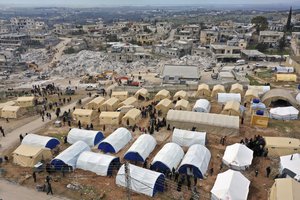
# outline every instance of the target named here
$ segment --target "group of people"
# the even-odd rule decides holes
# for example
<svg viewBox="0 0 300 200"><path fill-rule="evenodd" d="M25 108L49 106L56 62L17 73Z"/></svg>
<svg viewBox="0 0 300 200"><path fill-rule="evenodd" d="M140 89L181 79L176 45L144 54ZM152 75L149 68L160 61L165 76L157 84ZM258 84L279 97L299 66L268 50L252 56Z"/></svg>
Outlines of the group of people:
<svg viewBox="0 0 300 200"><path fill-rule="evenodd" d="M240 142L241 144L245 144L249 149L253 150L254 154L254 156L262 156L267 157L268 153L268 149L266 148L265 147L265 141L263 137L259 135L254 135L254 137L249 139L247 138L241 140Z"/></svg>

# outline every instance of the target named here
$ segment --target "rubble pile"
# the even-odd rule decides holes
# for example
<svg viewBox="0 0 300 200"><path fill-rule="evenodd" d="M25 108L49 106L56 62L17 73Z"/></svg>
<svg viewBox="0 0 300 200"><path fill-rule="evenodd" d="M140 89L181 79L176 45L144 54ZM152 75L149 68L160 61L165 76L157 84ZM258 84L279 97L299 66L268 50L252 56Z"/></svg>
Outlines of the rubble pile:
<svg viewBox="0 0 300 200"><path fill-rule="evenodd" d="M45 49L31 49L27 51L27 53L21 55L21 61L26 62L34 62L40 66L41 65L45 65L43 64L49 63L50 59L50 57Z"/></svg>
<svg viewBox="0 0 300 200"><path fill-rule="evenodd" d="M162 67L166 64L181 65L194 65L200 67L204 67L204 68L209 66L210 64L214 62L214 59L211 57L205 57L195 56L187 55L180 58L174 58L167 60L163 60L158 63L158 67Z"/></svg>

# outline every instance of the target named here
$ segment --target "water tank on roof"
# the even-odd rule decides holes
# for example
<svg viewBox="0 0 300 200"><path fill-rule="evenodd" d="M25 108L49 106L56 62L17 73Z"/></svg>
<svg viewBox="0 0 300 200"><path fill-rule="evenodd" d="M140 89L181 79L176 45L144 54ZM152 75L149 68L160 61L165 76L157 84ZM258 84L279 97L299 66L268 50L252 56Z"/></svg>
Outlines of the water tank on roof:
<svg viewBox="0 0 300 200"><path fill-rule="evenodd" d="M257 104L261 101L259 99L253 99L253 103Z"/></svg>
<svg viewBox="0 0 300 200"><path fill-rule="evenodd" d="M262 110L257 110L256 113L256 115L260 115L263 116L264 115L264 111Z"/></svg>

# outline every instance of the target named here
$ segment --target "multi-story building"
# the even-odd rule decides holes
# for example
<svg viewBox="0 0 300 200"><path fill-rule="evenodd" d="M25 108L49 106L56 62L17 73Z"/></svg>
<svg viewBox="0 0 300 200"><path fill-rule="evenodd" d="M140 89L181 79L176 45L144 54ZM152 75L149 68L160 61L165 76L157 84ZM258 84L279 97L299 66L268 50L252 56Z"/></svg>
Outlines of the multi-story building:
<svg viewBox="0 0 300 200"><path fill-rule="evenodd" d="M219 38L218 34L219 35L218 31L214 30L210 30L206 29L207 30L201 30L200 37L200 44L203 46L209 45L218 42L218 36Z"/></svg>
<svg viewBox="0 0 300 200"><path fill-rule="evenodd" d="M262 43L266 44L270 47L274 47L278 45L279 41L284 35L284 33L283 32L271 31L260 31L259 38L259 42Z"/></svg>
<svg viewBox="0 0 300 200"><path fill-rule="evenodd" d="M240 57L241 49L237 46L219 45L215 45L215 44L210 46L212 55L218 62L234 62L238 60L241 56Z"/></svg>
<svg viewBox="0 0 300 200"><path fill-rule="evenodd" d="M209 56L211 54L209 49L208 49L205 47L204 47L198 46L200 47L193 48L192 51L192 55L195 56L204 56L202 57L206 56Z"/></svg>
<svg viewBox="0 0 300 200"><path fill-rule="evenodd" d="M155 41L155 39L154 39L152 34L148 33L140 33L142 34L137 34L136 37L136 41L142 45L152 45Z"/></svg>
<svg viewBox="0 0 300 200"><path fill-rule="evenodd" d="M5 35L0 35L0 44L4 46L19 46L26 45L30 40L30 39L29 35L25 34L3 34Z"/></svg>

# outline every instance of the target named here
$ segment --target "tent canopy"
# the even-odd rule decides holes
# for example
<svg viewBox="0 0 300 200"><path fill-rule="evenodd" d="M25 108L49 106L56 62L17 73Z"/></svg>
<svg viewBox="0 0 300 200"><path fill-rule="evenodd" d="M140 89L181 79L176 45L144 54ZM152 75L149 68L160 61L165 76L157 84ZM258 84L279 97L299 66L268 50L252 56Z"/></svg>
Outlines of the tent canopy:
<svg viewBox="0 0 300 200"><path fill-rule="evenodd" d="M228 101L225 105L223 109L222 114L224 114L238 116L240 115L240 103L236 101Z"/></svg>
<svg viewBox="0 0 300 200"><path fill-rule="evenodd" d="M226 93L225 88L223 85L215 85L213 88L212 93L211 91L211 96L214 97L216 97L218 93Z"/></svg>
<svg viewBox="0 0 300 200"><path fill-rule="evenodd" d="M149 93L147 89L143 88L139 89L135 94L135 97L139 99L141 97L145 99L149 97Z"/></svg>
<svg viewBox="0 0 300 200"><path fill-rule="evenodd" d="M269 91L270 91L270 86L260 86L252 85L248 85L248 90L254 90L258 92L258 95L262 95Z"/></svg>
<svg viewBox="0 0 300 200"><path fill-rule="evenodd" d="M135 161L145 162L146 159L154 149L157 143L154 137L150 135L146 134L142 134L142 135L138 137L138 138L132 145L125 154L124 157L124 159L128 160Z"/></svg>
<svg viewBox="0 0 300 200"><path fill-rule="evenodd" d="M125 146L132 138L132 136L130 132L125 128L121 127L116 130L110 135L101 142L100 143L98 147L98 148L106 153L110 152L113 153L118 153L121 149L125 147Z"/></svg>
<svg viewBox="0 0 300 200"><path fill-rule="evenodd" d="M243 92L243 85L239 84L240 83L236 83L231 85L230 93L238 93L242 94Z"/></svg>
<svg viewBox="0 0 300 200"><path fill-rule="evenodd" d="M258 99L259 98L259 94L257 90L253 89L248 89L245 94L244 99L245 102L250 102L254 99Z"/></svg>
<svg viewBox="0 0 300 200"><path fill-rule="evenodd" d="M272 102L275 102L279 100L285 101L289 103L291 105L296 108L298 107L298 104L294 96L292 96L291 92L285 89L273 89L267 92L266 92L262 98L262 102L268 107L270 106Z"/></svg>
<svg viewBox="0 0 300 200"><path fill-rule="evenodd" d="M287 107L283 107L271 108L270 111L270 118L274 119L283 120L296 120L298 119L299 111L295 108L291 106Z"/></svg>
<svg viewBox="0 0 300 200"><path fill-rule="evenodd" d="M137 98L133 97L130 97L120 103L119 106L121 106L134 105L138 102Z"/></svg>
<svg viewBox="0 0 300 200"><path fill-rule="evenodd" d="M229 101L234 101L241 102L241 94L239 93L218 93L218 103L227 103Z"/></svg>
<svg viewBox="0 0 300 200"><path fill-rule="evenodd" d="M184 99L180 99L182 100L177 101L175 106L174 109L177 110L189 110L190 106L189 101L188 101Z"/></svg>
<svg viewBox="0 0 300 200"><path fill-rule="evenodd" d="M96 145L101 141L105 138L104 137L103 133L99 131L87 130L75 128L72 128L69 132L67 138L68 143L73 144L77 142L78 141L82 141L89 145L91 147L95 146Z"/></svg>
<svg viewBox="0 0 300 200"><path fill-rule="evenodd" d="M73 115L84 116L92 116L93 112L93 110L89 109L80 109L76 108L73 113Z"/></svg>
<svg viewBox="0 0 300 200"><path fill-rule="evenodd" d="M102 104L100 108L102 112L103 111L113 111L117 109L119 104L120 100L114 97L111 97L111 98L107 100Z"/></svg>
<svg viewBox="0 0 300 200"><path fill-rule="evenodd" d="M183 99L187 100L188 99L188 95L186 91L181 90L177 92L176 92L174 96L173 97L174 100L178 100L181 99L179 100Z"/></svg>
<svg viewBox="0 0 300 200"><path fill-rule="evenodd" d="M173 142L181 146L188 147L193 146L191 145L198 144L205 145L206 143L206 132L201 132L191 131L180 129L175 128L173 131L172 139L172 143Z"/></svg>
<svg viewBox="0 0 300 200"><path fill-rule="evenodd" d="M123 101L127 99L128 97L128 91L113 91L111 95L111 97L115 97L116 98L120 100L118 101Z"/></svg>
<svg viewBox="0 0 300 200"><path fill-rule="evenodd" d="M202 97L200 96L205 97L209 97L211 95L211 91L208 85L203 83L204 84L201 84L199 85L196 93L196 97Z"/></svg>
<svg viewBox="0 0 300 200"><path fill-rule="evenodd" d="M164 182L165 178L163 174L136 166L131 164L128 164L129 172L131 177L130 182L131 190L136 191L134 192L145 194L145 195L153 197L157 192L163 192L164 190ZM116 184L123 187L126 187L127 185L125 173L125 165L126 164L122 165L118 172L116 179Z"/></svg>
<svg viewBox="0 0 300 200"><path fill-rule="evenodd" d="M98 97L97 97L88 103L87 106L88 109L96 109L100 108L101 105L105 102L105 98L104 98L100 96Z"/></svg>
<svg viewBox="0 0 300 200"><path fill-rule="evenodd" d="M200 112L209 113L211 108L211 105L209 101L205 99L200 99L198 100L197 100L193 108L193 111L196 112Z"/></svg>
<svg viewBox="0 0 300 200"><path fill-rule="evenodd" d="M282 81L293 82L297 82L297 75L295 74L276 74L276 81Z"/></svg>
<svg viewBox="0 0 300 200"><path fill-rule="evenodd" d="M296 200L300 199L300 183L294 180L295 179L285 178L281 178L279 179L275 179L275 182L272 187L271 190L269 198L271 200Z"/></svg>
<svg viewBox="0 0 300 200"><path fill-rule="evenodd" d="M49 149L53 149L58 145L60 144L59 140L55 138L46 136L42 136L34 134L29 134L25 136L22 141L22 144L33 146L49 148Z"/></svg>
<svg viewBox="0 0 300 200"><path fill-rule="evenodd" d="M200 178L203 179L204 175L206 172L207 171L211 156L211 154L209 150L205 147L203 145L197 144L193 144L195 145L190 146L180 165L178 170L180 174L181 173L187 173L189 167L190 168L191 166L194 177Z"/></svg>
<svg viewBox="0 0 300 200"><path fill-rule="evenodd" d="M166 98L169 99L171 96L169 91L164 89L162 90L160 90L155 96L155 100L158 101L159 101Z"/></svg>
<svg viewBox="0 0 300 200"><path fill-rule="evenodd" d="M283 156L280 157L280 171L282 175L283 170L287 169L288 170L294 173L295 175L295 176L291 178L294 178L300 180L300 154L298 153L295 154Z"/></svg>
<svg viewBox="0 0 300 200"><path fill-rule="evenodd" d="M295 138L281 137L264 137L266 144L266 146L264 147L268 148L269 152L269 155L273 155L280 156L287 155L295 153L300 153L300 140Z"/></svg>

